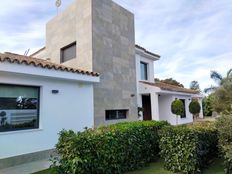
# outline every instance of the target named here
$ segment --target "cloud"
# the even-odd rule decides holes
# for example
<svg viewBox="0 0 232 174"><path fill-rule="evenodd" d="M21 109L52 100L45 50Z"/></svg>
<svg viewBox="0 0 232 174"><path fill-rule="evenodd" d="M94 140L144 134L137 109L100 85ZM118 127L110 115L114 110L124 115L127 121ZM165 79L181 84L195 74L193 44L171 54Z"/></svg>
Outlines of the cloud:
<svg viewBox="0 0 232 174"><path fill-rule="evenodd" d="M232 5L231 0L164 0L114 0L118 3L135 14L136 38L136 42L146 48L156 53L161 55L161 59L155 63L155 76L161 78L167 78L172 77L183 83L188 88L190 81L195 80L199 81L202 89L209 86L213 83L209 78L210 70L216 70L224 74L230 68L232 68L232 29ZM45 45L45 25L47 21L56 15L55 0L26 0L22 1L8 0L1 2L0 11L0 52L9 51L23 54L26 49L31 48L32 52ZM73 0L63 0L60 11L64 10Z"/></svg>

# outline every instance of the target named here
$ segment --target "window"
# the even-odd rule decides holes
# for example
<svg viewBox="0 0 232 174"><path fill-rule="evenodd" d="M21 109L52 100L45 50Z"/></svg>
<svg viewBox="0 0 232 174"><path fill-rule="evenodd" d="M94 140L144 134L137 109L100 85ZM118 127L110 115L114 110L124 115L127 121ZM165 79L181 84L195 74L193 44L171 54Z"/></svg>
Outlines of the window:
<svg viewBox="0 0 232 174"><path fill-rule="evenodd" d="M63 48L61 48L61 63L68 61L76 57L76 42L72 43L70 45L66 46Z"/></svg>
<svg viewBox="0 0 232 174"><path fill-rule="evenodd" d="M40 88L38 87L22 86L16 85L12 85L0 84L0 132L11 131L30 129L35 129L39 127L39 92Z"/></svg>
<svg viewBox="0 0 232 174"><path fill-rule="evenodd" d="M143 62L140 62L140 66L141 76L141 80L148 80L148 64Z"/></svg>
<svg viewBox="0 0 232 174"><path fill-rule="evenodd" d="M128 110L106 110L106 120L111 120L122 119L126 119L127 117Z"/></svg>
<svg viewBox="0 0 232 174"><path fill-rule="evenodd" d="M183 102L184 108L184 114L179 117L183 118L186 118L186 110L185 103L185 99L179 99Z"/></svg>

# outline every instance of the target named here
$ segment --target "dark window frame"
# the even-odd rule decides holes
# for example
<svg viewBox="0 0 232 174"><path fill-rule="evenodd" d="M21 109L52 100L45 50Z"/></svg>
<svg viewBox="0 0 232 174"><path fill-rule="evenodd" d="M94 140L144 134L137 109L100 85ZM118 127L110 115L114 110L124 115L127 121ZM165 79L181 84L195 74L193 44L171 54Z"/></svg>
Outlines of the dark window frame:
<svg viewBox="0 0 232 174"><path fill-rule="evenodd" d="M105 110L105 120L109 121L112 120L122 120L127 119L128 115L129 109L114 109L112 110ZM116 116L115 118L110 118L110 115L109 117L110 112L115 112ZM117 116L120 114L117 112L125 112L125 117L121 117Z"/></svg>
<svg viewBox="0 0 232 174"><path fill-rule="evenodd" d="M41 86L24 85L18 84L12 84L4 83L0 83L0 86L8 86L23 87L32 88L37 89L37 97L38 95L37 102L37 109L36 107L37 113L36 111L37 115L37 119L35 127L23 128L11 128L4 130L0 130L0 133L9 132L21 131L28 130L35 130L40 128L40 101L41 95L40 97L41 90ZM4 109L2 110L6 110L8 109Z"/></svg>
<svg viewBox="0 0 232 174"><path fill-rule="evenodd" d="M75 58L76 57L71 58L68 60L64 60L64 50L65 50L73 46L76 46L76 41L73 42L65 46L60 49L60 63L62 63L66 62ZM75 54L76 56L76 52L75 50Z"/></svg>
<svg viewBox="0 0 232 174"><path fill-rule="evenodd" d="M140 62L140 76L141 80L148 80L148 63L141 61ZM145 68L143 69L141 68L142 64ZM144 78L143 76L144 73ZM142 71L143 70L145 71Z"/></svg>

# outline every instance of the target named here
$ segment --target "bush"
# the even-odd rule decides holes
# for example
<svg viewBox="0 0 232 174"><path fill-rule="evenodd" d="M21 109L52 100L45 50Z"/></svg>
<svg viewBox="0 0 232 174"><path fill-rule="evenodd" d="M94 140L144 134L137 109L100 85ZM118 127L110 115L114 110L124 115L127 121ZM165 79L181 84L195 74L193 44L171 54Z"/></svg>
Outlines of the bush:
<svg viewBox="0 0 232 174"><path fill-rule="evenodd" d="M198 101L196 100L195 100L191 101L191 103L189 105L189 110L191 114L195 115L200 113L201 107Z"/></svg>
<svg viewBox="0 0 232 174"><path fill-rule="evenodd" d="M231 174L232 172L232 125L232 114L230 115L225 115L219 118L216 123L216 126L218 130L219 134L219 147L224 158L225 170L227 174Z"/></svg>
<svg viewBox="0 0 232 174"><path fill-rule="evenodd" d="M185 107L183 102L182 101L178 99L179 100L174 100L171 105L171 112L176 115L176 125L178 125L178 116L179 116L183 115L185 111Z"/></svg>
<svg viewBox="0 0 232 174"><path fill-rule="evenodd" d="M212 123L201 123L193 125L186 126L169 126L164 128L160 131L160 135L161 139L160 141L161 157L164 158L164 167L169 170L173 172L178 172L192 174L201 173L201 169L205 167L213 157L217 156L217 131Z"/></svg>
<svg viewBox="0 0 232 174"><path fill-rule="evenodd" d="M213 109L212 104L213 106L212 102L213 104L213 97L214 96L210 95L206 97L205 97L202 102L203 111L203 115L206 116L212 116Z"/></svg>
<svg viewBox="0 0 232 174"><path fill-rule="evenodd" d="M86 174L86 173L97 174L120 174L129 171L135 170L146 165L148 163L156 159L159 153L159 140L158 131L164 126L169 124L166 122L146 121L142 122L121 123L96 129L87 129L86 131L74 133L73 131L61 131L58 143L56 146L57 151L61 158L53 162L57 167L59 173Z"/></svg>

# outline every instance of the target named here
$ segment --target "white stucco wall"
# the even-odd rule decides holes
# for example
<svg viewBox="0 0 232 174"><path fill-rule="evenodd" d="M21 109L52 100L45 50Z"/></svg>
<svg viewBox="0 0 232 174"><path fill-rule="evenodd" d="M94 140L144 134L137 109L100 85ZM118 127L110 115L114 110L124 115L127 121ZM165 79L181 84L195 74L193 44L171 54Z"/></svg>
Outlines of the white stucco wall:
<svg viewBox="0 0 232 174"><path fill-rule="evenodd" d="M93 127L93 84L84 82L79 82L75 80L67 80L48 77L44 77L32 75L27 75L23 74L2 72L0 70L0 83L23 85L40 86L40 100L39 125L39 129L35 130L28 130L13 132L4 132L0 133L0 159L35 152L52 149L57 142L58 138L58 132L64 129L72 129L76 131L80 131L85 127ZM52 94L50 90L55 90L59 90L59 94Z"/></svg>
<svg viewBox="0 0 232 174"><path fill-rule="evenodd" d="M189 111L189 104L191 101L191 96L185 95L177 95L173 94L173 95L160 94L159 99L159 108L160 120L164 120L169 122L170 124L175 125L176 125L176 117L171 111L171 103L176 99L183 99L185 100L186 118L182 118L178 117L178 124L184 124L193 122L193 117L191 113Z"/></svg>

